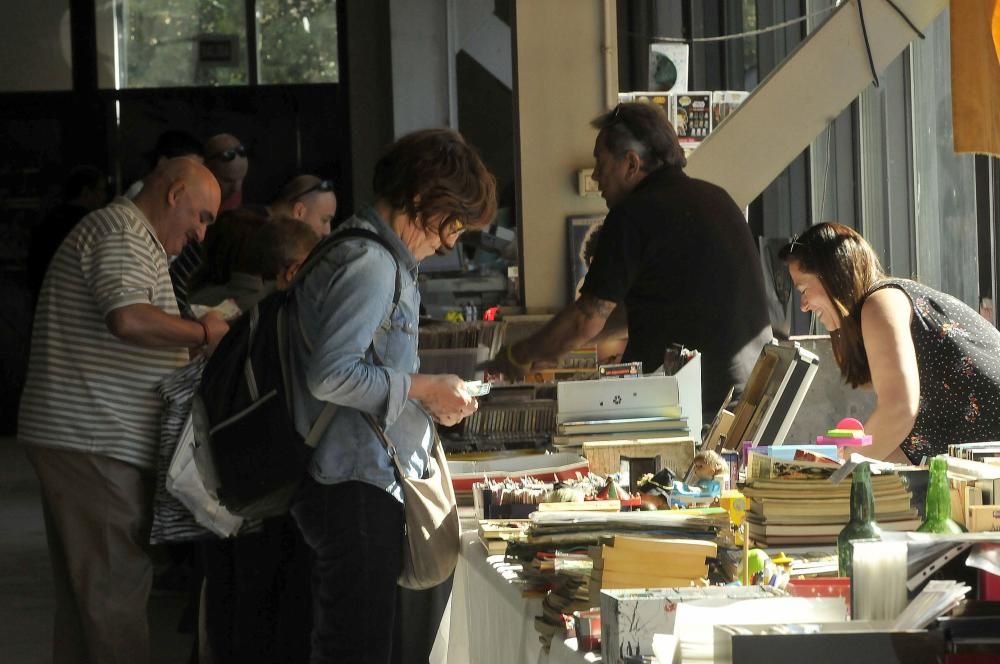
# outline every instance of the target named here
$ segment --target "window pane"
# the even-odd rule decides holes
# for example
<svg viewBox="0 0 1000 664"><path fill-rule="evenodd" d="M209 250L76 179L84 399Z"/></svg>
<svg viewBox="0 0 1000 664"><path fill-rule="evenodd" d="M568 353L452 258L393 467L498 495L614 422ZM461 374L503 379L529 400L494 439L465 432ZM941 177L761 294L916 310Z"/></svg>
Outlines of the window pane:
<svg viewBox="0 0 1000 664"><path fill-rule="evenodd" d="M121 88L152 87L242 85L248 82L246 59L246 16L244 0L214 0L210 3L199 0L116 0L117 32L119 36L118 67Z"/></svg>
<svg viewBox="0 0 1000 664"><path fill-rule="evenodd" d="M256 12L259 40L259 76L261 84L330 83L336 83L339 78L338 60L336 0L258 0Z"/></svg>

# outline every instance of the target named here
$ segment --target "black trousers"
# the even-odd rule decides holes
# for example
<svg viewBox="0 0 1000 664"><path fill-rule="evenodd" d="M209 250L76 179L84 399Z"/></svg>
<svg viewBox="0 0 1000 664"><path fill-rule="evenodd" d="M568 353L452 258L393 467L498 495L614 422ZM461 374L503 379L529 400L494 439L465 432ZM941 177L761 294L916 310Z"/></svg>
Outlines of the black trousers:
<svg viewBox="0 0 1000 664"><path fill-rule="evenodd" d="M311 626L310 551L291 516L286 515L265 520L260 531L228 540L214 540L203 543L205 575L205 622L208 641L216 664L304 664L309 661L309 645Z"/></svg>
<svg viewBox="0 0 1000 664"><path fill-rule="evenodd" d="M385 491L364 482L353 481L324 486L308 477L292 506L292 513L306 542L313 551L313 623L311 643L311 663L318 664L349 662L363 664L390 664L398 589L397 580L401 569L404 537L404 515L402 505Z"/></svg>

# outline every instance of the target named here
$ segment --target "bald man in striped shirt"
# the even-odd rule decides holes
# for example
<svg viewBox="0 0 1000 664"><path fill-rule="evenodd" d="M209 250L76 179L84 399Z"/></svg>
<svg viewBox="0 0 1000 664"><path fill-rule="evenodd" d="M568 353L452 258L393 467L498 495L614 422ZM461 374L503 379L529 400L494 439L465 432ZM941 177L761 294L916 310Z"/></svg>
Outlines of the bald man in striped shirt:
<svg viewBox="0 0 1000 664"><path fill-rule="evenodd" d="M145 181L134 201L122 197L83 218L57 250L44 279L35 318L28 375L20 406L18 435L39 477L57 601L53 650L53 663L146 664L149 660L149 639L146 608L153 573L147 550L161 402L154 386L166 375L188 362L192 348L212 350L229 328L215 313L196 321L180 318L168 272L168 260L190 243L202 240L220 205L220 187L209 170L194 160L176 157L161 164Z"/></svg>

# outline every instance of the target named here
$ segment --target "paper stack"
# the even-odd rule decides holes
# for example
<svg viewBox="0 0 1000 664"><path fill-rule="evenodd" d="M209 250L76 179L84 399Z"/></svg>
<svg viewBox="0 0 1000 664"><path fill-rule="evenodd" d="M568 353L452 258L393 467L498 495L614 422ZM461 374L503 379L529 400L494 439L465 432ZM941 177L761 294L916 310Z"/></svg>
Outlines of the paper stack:
<svg viewBox="0 0 1000 664"><path fill-rule="evenodd" d="M751 477L743 491L749 502L747 516L751 539L761 546L777 546L799 544L833 544L850 517L850 482L832 483L828 479L839 466L796 460L782 460L751 453L749 464ZM872 475L877 520L882 530L915 530L921 523L917 509L912 504L912 494L901 477L895 474Z"/></svg>

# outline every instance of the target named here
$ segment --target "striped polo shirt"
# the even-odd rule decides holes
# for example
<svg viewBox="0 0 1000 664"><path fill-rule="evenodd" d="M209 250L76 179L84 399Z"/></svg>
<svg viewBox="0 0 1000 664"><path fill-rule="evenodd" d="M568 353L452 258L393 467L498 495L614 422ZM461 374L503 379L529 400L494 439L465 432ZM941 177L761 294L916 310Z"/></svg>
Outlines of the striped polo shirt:
<svg viewBox="0 0 1000 664"><path fill-rule="evenodd" d="M54 255L44 279L35 316L27 380L20 404L18 437L21 443L103 455L147 469L154 469L162 403L156 386L165 376L189 361L186 348L147 348L131 344L111 335L104 318L112 310L134 304L151 304L174 316L179 314L168 271L168 256L142 212L127 198L119 197L106 207L88 214L72 231Z"/></svg>

